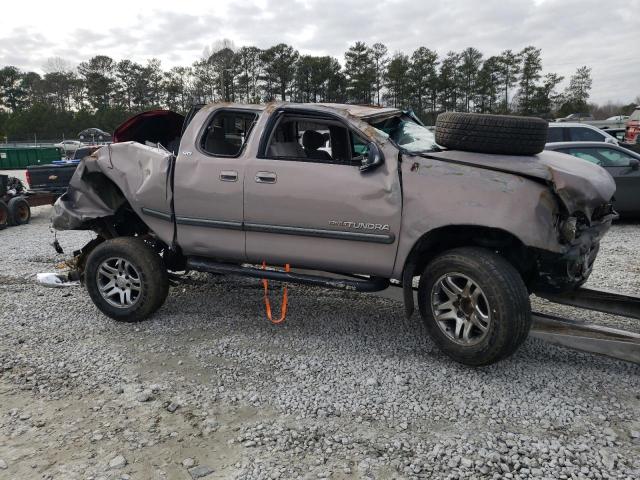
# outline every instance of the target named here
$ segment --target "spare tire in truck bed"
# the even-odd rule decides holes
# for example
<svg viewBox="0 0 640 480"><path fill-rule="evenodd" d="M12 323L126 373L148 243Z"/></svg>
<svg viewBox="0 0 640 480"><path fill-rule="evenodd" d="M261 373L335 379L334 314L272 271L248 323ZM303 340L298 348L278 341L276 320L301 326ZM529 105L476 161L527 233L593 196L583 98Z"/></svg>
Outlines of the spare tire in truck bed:
<svg viewBox="0 0 640 480"><path fill-rule="evenodd" d="M543 151L547 140L548 123L541 118L467 113L446 112L441 114L437 117L435 138L438 145L451 149L483 153L514 155L533 155Z"/></svg>

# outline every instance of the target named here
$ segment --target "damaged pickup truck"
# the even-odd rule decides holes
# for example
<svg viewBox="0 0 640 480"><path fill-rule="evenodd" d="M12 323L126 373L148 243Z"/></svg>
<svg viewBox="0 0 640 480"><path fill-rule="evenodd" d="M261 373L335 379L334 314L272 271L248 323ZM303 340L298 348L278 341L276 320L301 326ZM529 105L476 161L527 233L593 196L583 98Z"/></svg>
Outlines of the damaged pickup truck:
<svg viewBox="0 0 640 480"><path fill-rule="evenodd" d="M396 109L349 105L272 103L264 106L223 103L205 106L184 117L170 112L136 116L114 132L114 142L82 160L65 194L55 203L53 224L56 229L93 230L98 236L76 255L74 277L83 282L97 308L115 320L139 321L154 313L165 301L169 288L168 271L192 270L248 276L364 292L379 291L393 284L403 286L406 314L414 313L413 281L419 276L417 292L419 311L435 343L454 360L470 365L487 365L512 354L527 336L531 325L530 294L536 292L565 292L581 286L588 278L602 238L616 215L610 204L615 188L612 178L602 168L567 155L545 151L547 123L540 119L452 113L439 115L435 135L413 115ZM289 266L306 272L260 268L262 263Z"/></svg>

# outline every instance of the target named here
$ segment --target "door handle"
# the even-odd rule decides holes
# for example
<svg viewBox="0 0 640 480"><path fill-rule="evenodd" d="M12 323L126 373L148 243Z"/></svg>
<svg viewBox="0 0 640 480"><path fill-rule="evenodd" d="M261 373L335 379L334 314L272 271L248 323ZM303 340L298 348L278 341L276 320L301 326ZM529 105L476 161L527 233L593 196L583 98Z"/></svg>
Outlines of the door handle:
<svg viewBox="0 0 640 480"><path fill-rule="evenodd" d="M221 171L219 177L221 181L230 182L236 182L238 179L238 172L236 171Z"/></svg>
<svg viewBox="0 0 640 480"><path fill-rule="evenodd" d="M277 177L276 173L272 172L261 171L256 173L255 177L255 181L258 183L266 183L271 184L276 183L277 179Z"/></svg>

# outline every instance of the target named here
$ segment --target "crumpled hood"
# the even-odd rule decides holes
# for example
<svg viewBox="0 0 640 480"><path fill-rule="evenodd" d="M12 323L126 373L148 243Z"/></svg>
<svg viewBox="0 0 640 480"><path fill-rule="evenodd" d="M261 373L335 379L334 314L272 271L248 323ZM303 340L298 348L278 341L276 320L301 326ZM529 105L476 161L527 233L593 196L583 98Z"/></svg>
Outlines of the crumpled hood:
<svg viewBox="0 0 640 480"><path fill-rule="evenodd" d="M451 150L429 153L428 157L452 163L468 165L491 170L514 174L547 182L551 185L570 213L582 212L590 219L593 211L604 204L610 202L616 188L614 180L606 170L599 166L563 153L548 151L544 151L534 156L518 156L486 154Z"/></svg>

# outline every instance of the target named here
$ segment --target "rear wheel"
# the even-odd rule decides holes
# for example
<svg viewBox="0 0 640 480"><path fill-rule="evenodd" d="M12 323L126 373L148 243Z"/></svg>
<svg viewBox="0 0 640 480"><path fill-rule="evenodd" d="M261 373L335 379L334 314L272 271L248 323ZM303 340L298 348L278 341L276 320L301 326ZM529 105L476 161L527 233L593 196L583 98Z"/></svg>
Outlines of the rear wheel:
<svg viewBox="0 0 640 480"><path fill-rule="evenodd" d="M531 323L531 315L528 291L516 269L502 257L486 249L471 247L465 247L448 251L435 258L426 268L420 279L418 298L421 315L433 340L448 356L461 363L472 366L488 365L511 355L527 337Z"/></svg>
<svg viewBox="0 0 640 480"><path fill-rule="evenodd" d="M168 275L162 259L140 239L131 237L122 237L103 242L94 249L88 257L84 274L84 280L89 294L94 303L104 314L118 321L136 322L145 319L162 306L168 293Z"/></svg>
<svg viewBox="0 0 640 480"><path fill-rule="evenodd" d="M31 212L30 207L28 203L25 198L21 197L15 197L10 200L8 204L9 214L9 221L10 225L21 225L29 223L31 216Z"/></svg>
<svg viewBox="0 0 640 480"><path fill-rule="evenodd" d="M7 205L4 201L0 200L0 230L7 228L9 224L9 210Z"/></svg>

